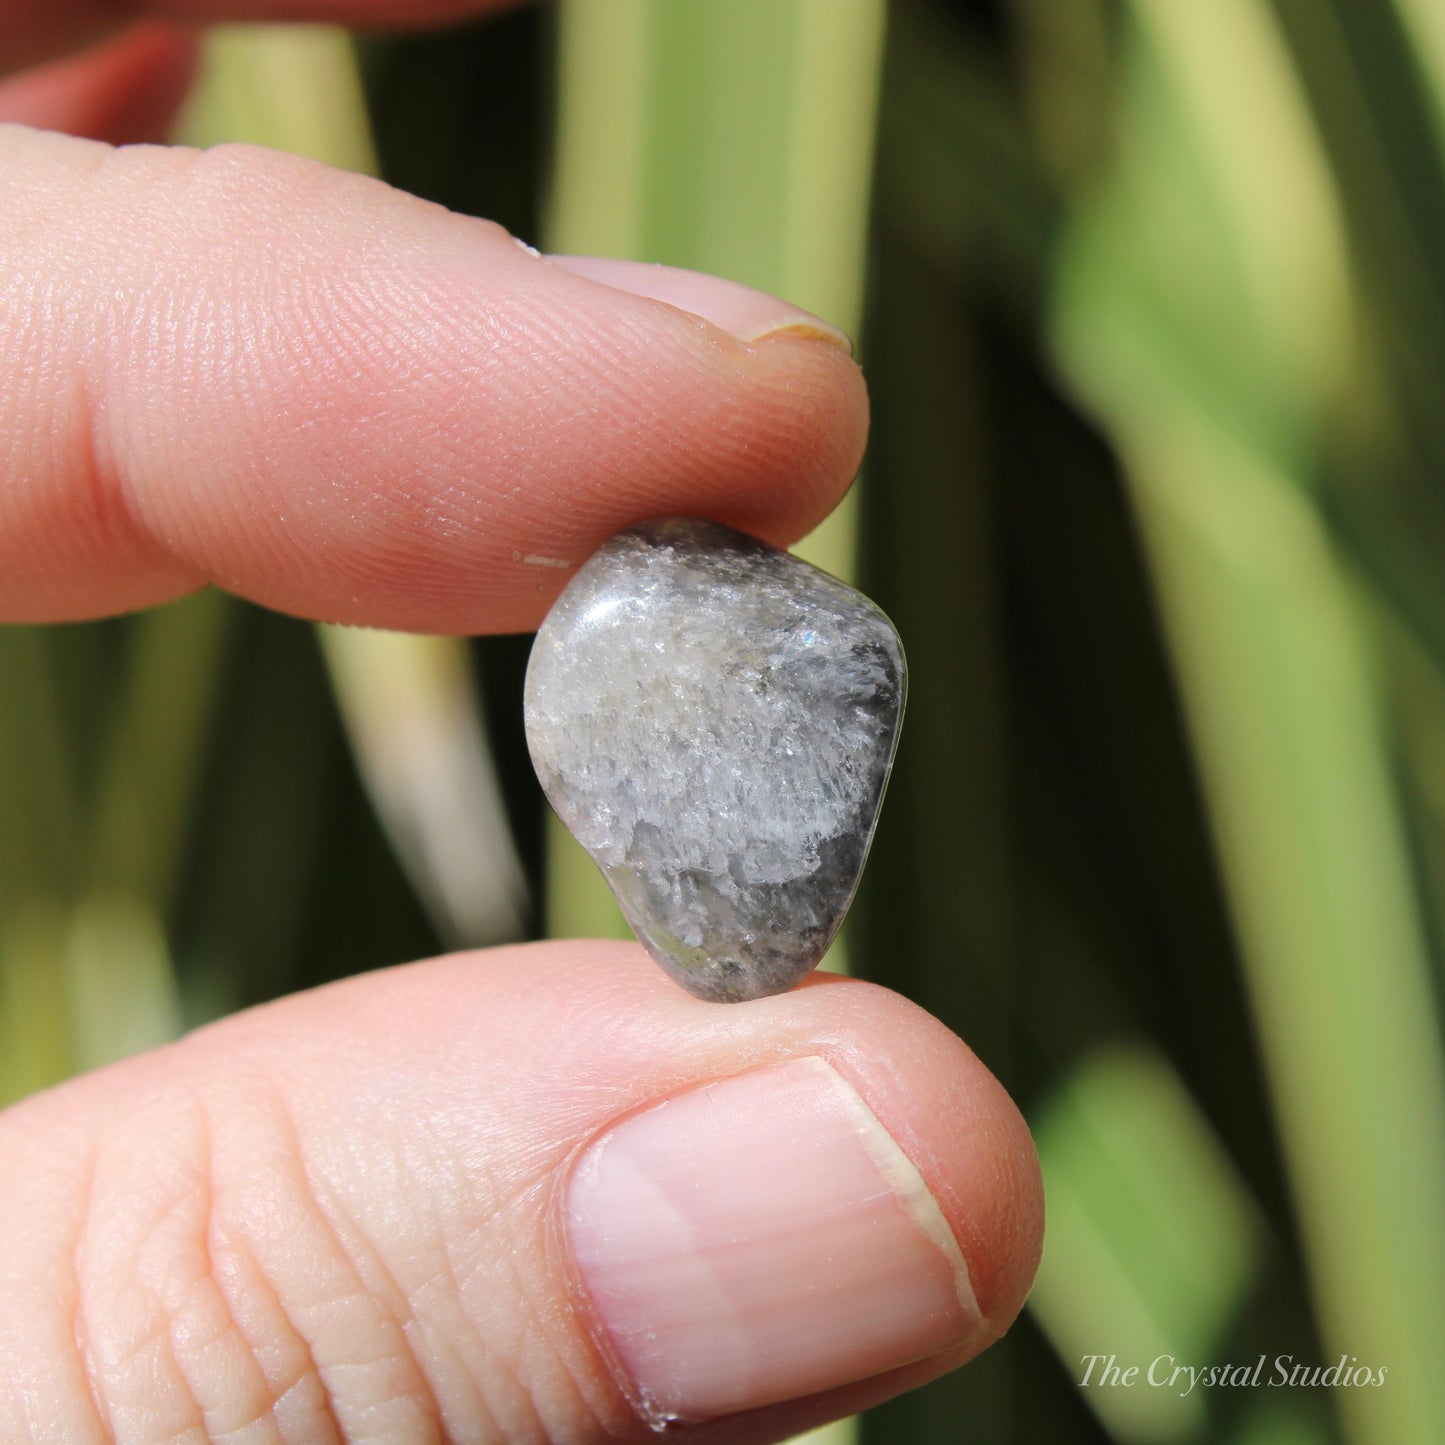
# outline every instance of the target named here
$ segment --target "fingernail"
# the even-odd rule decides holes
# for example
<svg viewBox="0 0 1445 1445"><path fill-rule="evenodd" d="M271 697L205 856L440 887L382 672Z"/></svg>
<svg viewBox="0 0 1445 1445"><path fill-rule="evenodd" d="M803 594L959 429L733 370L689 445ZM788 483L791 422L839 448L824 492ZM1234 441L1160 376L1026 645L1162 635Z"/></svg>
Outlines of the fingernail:
<svg viewBox="0 0 1445 1445"><path fill-rule="evenodd" d="M567 1224L576 1265L610 1354L638 1406L653 1423L707 1419L815 1393L933 1355L965 1341L983 1322L960 1249L920 1174L851 1085L821 1058L807 1057L749 1072L685 1093L628 1118L591 1145L572 1174L567 1201Z"/></svg>
<svg viewBox="0 0 1445 1445"><path fill-rule="evenodd" d="M830 343L852 354L852 343L844 333L823 320L780 299L735 282L699 272L649 263L580 256L549 256L545 259L564 270L627 292L666 303L699 316L749 344L782 333L800 334Z"/></svg>

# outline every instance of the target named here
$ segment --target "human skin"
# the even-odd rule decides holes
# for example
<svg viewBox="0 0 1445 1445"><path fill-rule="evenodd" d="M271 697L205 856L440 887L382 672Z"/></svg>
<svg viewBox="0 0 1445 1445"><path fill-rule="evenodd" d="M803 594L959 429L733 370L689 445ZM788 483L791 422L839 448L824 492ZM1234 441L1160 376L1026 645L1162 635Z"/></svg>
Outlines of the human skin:
<svg viewBox="0 0 1445 1445"><path fill-rule="evenodd" d="M685 996L633 945L571 941L463 954L369 975L252 1011L19 1104L0 1117L0 1440L649 1440L656 1417L679 1414L694 1440L769 1441L888 1397L965 1362L1004 1332L1021 1306L1037 1262L1043 1213L1034 1151L1016 1108L962 1041L901 997L859 981L817 977L791 994L730 1007ZM649 515L701 514L786 545L827 515L855 474L867 430L866 394L857 368L827 324L726 282L617 263L537 258L497 228L325 167L247 147L194 152L119 143L158 138L185 87L194 47L183 29L91 0L0 0L0 70L48 61L1 84L0 201L0 620L34 622L111 615L213 584L296 615L440 633L533 628L568 574L526 558L580 560L610 535ZM486 6L332 4L266 7L270 17L422 22ZM212 4L184 15L260 17L261 6ZM818 1253L831 1228L849 1267ZM831 1288L826 1317L807 1301Z"/></svg>

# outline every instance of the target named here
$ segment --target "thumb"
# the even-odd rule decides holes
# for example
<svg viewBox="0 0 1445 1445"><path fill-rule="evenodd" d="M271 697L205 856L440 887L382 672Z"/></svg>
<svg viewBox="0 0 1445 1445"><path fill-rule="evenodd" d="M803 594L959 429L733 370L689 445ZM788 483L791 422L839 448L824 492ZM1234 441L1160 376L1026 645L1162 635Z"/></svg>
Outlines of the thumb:
<svg viewBox="0 0 1445 1445"><path fill-rule="evenodd" d="M879 1401L961 1363L1001 1334L1020 1307L1037 1261L1042 1214L1034 1153L1019 1115L976 1059L943 1027L897 996L858 981L820 978L792 994L723 1008L676 991L631 944L537 945L455 957L357 979L239 1016L166 1048L36 1097L0 1117L0 1234L8 1241L0 1289L0 1439L644 1441L664 1423L714 1421L708 1440L770 1441Z"/></svg>

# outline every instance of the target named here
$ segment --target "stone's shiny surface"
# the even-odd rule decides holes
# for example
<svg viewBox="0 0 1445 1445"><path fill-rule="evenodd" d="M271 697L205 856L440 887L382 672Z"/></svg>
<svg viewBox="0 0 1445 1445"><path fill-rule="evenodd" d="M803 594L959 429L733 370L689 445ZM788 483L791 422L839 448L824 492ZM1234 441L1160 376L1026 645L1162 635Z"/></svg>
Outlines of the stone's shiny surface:
<svg viewBox="0 0 1445 1445"><path fill-rule="evenodd" d="M852 588L799 560L728 527L683 518L645 523L614 538L583 565L545 619L531 653L525 695L527 736L538 775L558 815L598 863L634 931L661 965L691 992L707 1000L736 1001L787 991L820 961L851 900L869 848L901 724L906 685L905 658L895 629L880 609Z"/></svg>

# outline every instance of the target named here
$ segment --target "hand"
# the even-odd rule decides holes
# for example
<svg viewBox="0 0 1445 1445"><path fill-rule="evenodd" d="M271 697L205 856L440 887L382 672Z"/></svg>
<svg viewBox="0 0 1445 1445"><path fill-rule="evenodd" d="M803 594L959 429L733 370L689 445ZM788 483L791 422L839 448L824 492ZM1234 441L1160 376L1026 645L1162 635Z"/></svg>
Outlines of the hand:
<svg viewBox="0 0 1445 1445"><path fill-rule="evenodd" d="M1037 1166L1024 1124L996 1082L949 1031L894 994L857 981L818 977L792 994L728 1008L691 1000L632 945L560 942L454 956L357 979L253 1011L30 1100L0 1116L0 1440L646 1440L661 1416L713 1421L696 1438L769 1441L903 1391L969 1359L1008 1328L1033 1278L1042 1224ZM786 544L826 515L855 473L867 423L861 376L828 327L779 302L707 277L618 263L537 259L501 232L359 178L265 151L132 149L0 125L0 618L31 621L93 616L158 602L208 583L303 616L437 632L534 627L563 579L531 558L578 560L634 519L673 512L710 516ZM0 116L124 139L159 131L185 86L189 42L157 26L0 86ZM75 44L97 9L87 0L0 0L0 67ZM347 18L378 21L424 8L353 3Z"/></svg>

